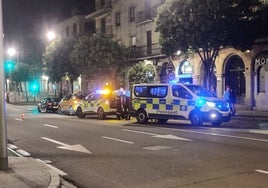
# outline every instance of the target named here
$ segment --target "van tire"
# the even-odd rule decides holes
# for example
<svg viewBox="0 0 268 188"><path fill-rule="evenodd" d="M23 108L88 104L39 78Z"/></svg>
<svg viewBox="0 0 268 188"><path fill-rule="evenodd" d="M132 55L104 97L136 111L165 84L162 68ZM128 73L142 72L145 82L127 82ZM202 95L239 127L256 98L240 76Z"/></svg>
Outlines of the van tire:
<svg viewBox="0 0 268 188"><path fill-rule="evenodd" d="M81 107L78 107L77 110L77 117L80 118L84 118L85 116L85 114L83 112Z"/></svg>
<svg viewBox="0 0 268 188"><path fill-rule="evenodd" d="M98 118L101 119L105 119L106 116L105 115L103 108L99 107L101 108L98 108L97 113Z"/></svg>
<svg viewBox="0 0 268 188"><path fill-rule="evenodd" d="M194 110L196 111L192 111L190 115L190 120L192 125L195 126L202 126L203 124L203 117L200 111Z"/></svg>
<svg viewBox="0 0 268 188"><path fill-rule="evenodd" d="M137 121L140 123L147 123L148 122L148 118L147 114L145 110L138 110L136 117Z"/></svg>

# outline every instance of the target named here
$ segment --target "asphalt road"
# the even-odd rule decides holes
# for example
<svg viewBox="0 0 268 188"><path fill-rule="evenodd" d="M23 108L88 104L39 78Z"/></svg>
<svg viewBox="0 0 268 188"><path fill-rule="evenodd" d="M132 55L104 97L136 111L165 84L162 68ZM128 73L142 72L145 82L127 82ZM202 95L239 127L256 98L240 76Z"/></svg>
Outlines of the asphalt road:
<svg viewBox="0 0 268 188"><path fill-rule="evenodd" d="M28 106L19 106L7 105L7 128L9 141L18 147L30 153L32 157L50 161L56 167L67 174L63 176L77 186L83 188L204 188L251 188L255 187L262 188L267 188L268 182L268 130L258 130L252 129L259 121L263 124L268 123L268 118L258 120L236 118L232 121L218 128L214 128L208 125L203 127L192 127L186 122L171 121L167 124L163 125L153 122L143 125L137 124L135 120L117 120L113 117L103 120L97 120L94 116L79 120L76 116L61 115L50 113L38 113L36 109ZM20 119L23 112L24 120Z"/></svg>

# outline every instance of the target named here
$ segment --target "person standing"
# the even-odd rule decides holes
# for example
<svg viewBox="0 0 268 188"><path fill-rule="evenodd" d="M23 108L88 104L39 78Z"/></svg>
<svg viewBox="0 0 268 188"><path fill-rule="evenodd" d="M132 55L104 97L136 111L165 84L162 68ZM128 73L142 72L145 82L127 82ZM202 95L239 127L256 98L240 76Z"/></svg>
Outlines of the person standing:
<svg viewBox="0 0 268 188"><path fill-rule="evenodd" d="M212 85L211 84L210 90L211 94L216 97L217 95L215 87Z"/></svg>
<svg viewBox="0 0 268 188"><path fill-rule="evenodd" d="M229 103L230 107L230 109L233 116L234 113L234 106L233 102L234 102L232 95L231 89L229 85L228 86L227 84L226 89L223 94L223 99L227 102Z"/></svg>

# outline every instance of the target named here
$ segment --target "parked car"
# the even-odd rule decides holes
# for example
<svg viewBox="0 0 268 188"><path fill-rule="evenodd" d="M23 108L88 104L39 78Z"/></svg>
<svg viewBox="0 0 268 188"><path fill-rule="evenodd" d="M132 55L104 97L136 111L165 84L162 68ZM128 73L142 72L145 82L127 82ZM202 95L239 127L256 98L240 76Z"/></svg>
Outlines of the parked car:
<svg viewBox="0 0 268 188"><path fill-rule="evenodd" d="M45 98L38 102L37 106L38 112L46 112L50 111L54 112L58 111L58 109L60 98L46 97Z"/></svg>
<svg viewBox="0 0 268 188"><path fill-rule="evenodd" d="M77 114L78 118L83 118L87 115L97 115L99 119L103 119L108 115L116 115L118 118L121 113L118 109L118 97L117 97L115 92L112 92L104 90L99 90L88 95L84 98L80 102L77 108Z"/></svg>
<svg viewBox="0 0 268 188"><path fill-rule="evenodd" d="M80 102L84 96L82 95L74 94L70 94L72 95L68 95L62 98L59 104L58 113L62 113L71 115L76 114L77 107Z"/></svg>

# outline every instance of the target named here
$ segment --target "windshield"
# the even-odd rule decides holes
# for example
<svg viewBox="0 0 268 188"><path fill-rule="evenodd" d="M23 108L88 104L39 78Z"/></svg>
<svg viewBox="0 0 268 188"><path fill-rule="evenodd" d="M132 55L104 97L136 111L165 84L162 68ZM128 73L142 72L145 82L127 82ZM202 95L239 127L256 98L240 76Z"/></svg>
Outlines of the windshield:
<svg viewBox="0 0 268 188"><path fill-rule="evenodd" d="M214 97L212 93L211 93L206 89L198 85L184 85L195 94L198 96L205 97Z"/></svg>

